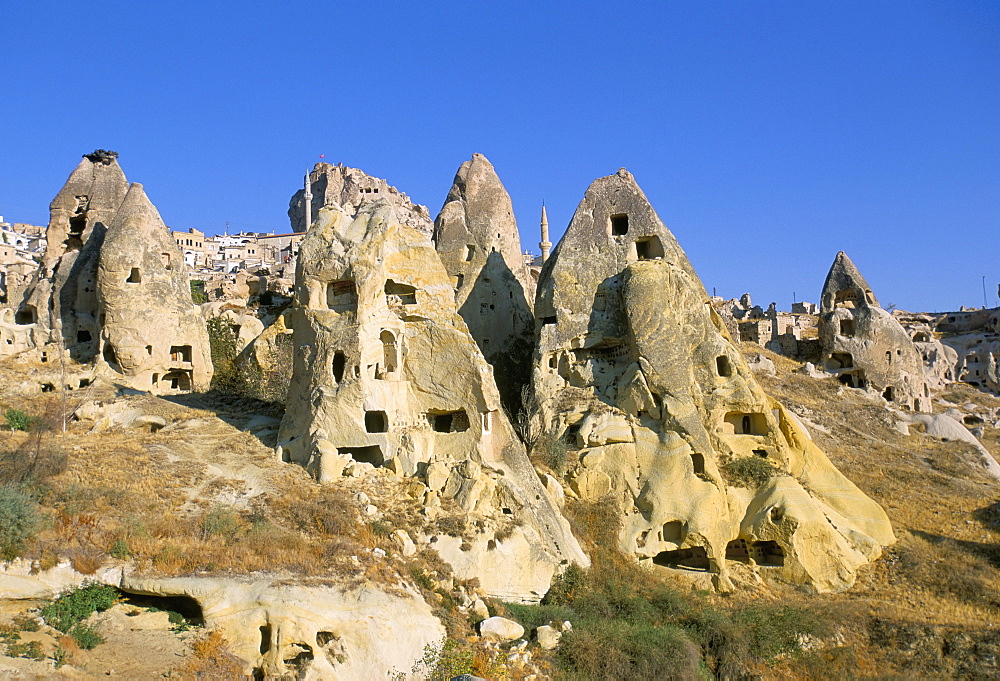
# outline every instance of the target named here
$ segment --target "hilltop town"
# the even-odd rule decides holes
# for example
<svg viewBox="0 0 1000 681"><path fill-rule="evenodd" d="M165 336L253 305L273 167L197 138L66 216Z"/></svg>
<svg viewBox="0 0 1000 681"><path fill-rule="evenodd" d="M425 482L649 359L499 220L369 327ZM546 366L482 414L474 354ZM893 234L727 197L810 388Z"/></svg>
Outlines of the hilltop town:
<svg viewBox="0 0 1000 681"><path fill-rule="evenodd" d="M0 224L0 375L9 434L0 466L13 524L25 530L4 540L0 600L12 604L0 668L23 674L225 674L265 678L449 678L463 672L498 678L853 674L862 668L901 674L990 674L996 666L996 503L1000 474L1000 308L932 314L886 309L847 253L835 253L816 303L795 301L790 312L709 295L680 245L626 168L591 182L562 238L553 246L543 207L538 257L523 248L510 197L490 161L478 153L459 167L436 217L386 181L345 165L317 164L289 199L287 232L214 236L171 229L154 205L155 189L128 180L115 152L100 149L85 155L51 202L49 225ZM62 628L47 604L103 587L109 602ZM959 557L970 566L954 583L941 576ZM137 662L143 646L176 656L176 667L157 653Z"/></svg>

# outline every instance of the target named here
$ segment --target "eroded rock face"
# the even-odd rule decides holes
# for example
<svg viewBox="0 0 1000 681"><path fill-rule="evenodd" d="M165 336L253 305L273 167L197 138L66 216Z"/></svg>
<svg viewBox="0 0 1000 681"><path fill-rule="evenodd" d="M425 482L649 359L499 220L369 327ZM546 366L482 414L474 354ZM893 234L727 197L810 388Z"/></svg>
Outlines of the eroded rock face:
<svg viewBox="0 0 1000 681"><path fill-rule="evenodd" d="M845 252L839 252L826 279L821 297L820 334L823 350L822 357L826 370L839 376L841 381L852 387L871 389L883 395L887 401L903 408L923 412L932 410L922 356L907 333L890 313L881 308L869 285Z"/></svg>
<svg viewBox="0 0 1000 681"><path fill-rule="evenodd" d="M471 160L461 164L445 203L435 222L434 243L454 287L457 306L480 350L493 369L504 405L512 415L520 410L522 389L530 380L530 359L533 347L533 321L530 302L534 299L534 284L522 255L519 236L510 198L490 162L482 154L474 154Z"/></svg>
<svg viewBox="0 0 1000 681"><path fill-rule="evenodd" d="M88 362L97 354L100 331L96 285L98 259L105 235L128 189L128 183L113 153L100 150L84 157L50 205L50 218L46 234L47 248L39 269L16 310L14 322L20 326L31 327L30 339L22 334L20 343L0 345L0 352L14 353L48 344L63 344L77 361Z"/></svg>
<svg viewBox="0 0 1000 681"><path fill-rule="evenodd" d="M192 302L189 281L181 252L140 184L133 182L106 234L100 253L97 283L100 320L100 360L113 379L136 389L159 393L207 390L213 373L207 330L199 308Z"/></svg>
<svg viewBox="0 0 1000 681"><path fill-rule="evenodd" d="M407 672L423 655L424 647L442 639L446 632L422 598L412 593L387 593L373 586L349 589L335 586L296 584L277 580L237 580L202 577L178 578L152 578L128 575L122 579L121 587L131 593L192 598L200 605L207 627L220 629L229 643L229 650L248 663L248 671L257 670L270 678L295 673L299 679L344 679L385 678L397 672Z"/></svg>
<svg viewBox="0 0 1000 681"><path fill-rule="evenodd" d="M338 207L322 210L301 245L292 323L296 353L286 412L278 435L282 458L305 466L322 482L335 483L347 468L365 465L388 468L400 475L417 477L427 484L426 503L449 499L493 529L518 524L503 541L486 534L461 551L461 538L452 547L444 537L435 547L461 578L477 577L489 593L506 598L536 600L543 595L557 566L564 560L587 565L587 560L537 477L501 408L491 371L456 310L452 285L429 239L415 229L399 223L389 202L366 204L354 217Z"/></svg>
<svg viewBox="0 0 1000 681"><path fill-rule="evenodd" d="M384 200L392 205L398 221L402 224L410 226L427 235L432 234L433 226L428 209L424 206L412 202L406 194L391 186L385 180L371 176L358 169L318 162L309 174L312 195L311 214L307 220L305 214L305 190L300 190L294 194L290 201L288 213L293 231L300 232L307 230L322 208L339 206L352 214L364 204Z"/></svg>
<svg viewBox="0 0 1000 681"><path fill-rule="evenodd" d="M593 182L564 236L542 271L535 308L538 337L534 370L536 447L568 448L568 480L583 499L609 499L625 512L619 547L642 561L714 572L718 587L727 588L730 561L745 562L765 577L830 591L850 586L857 567L878 556L895 539L884 511L841 475L782 406L763 392L726 330L683 251L626 170ZM754 469L773 467L775 473L757 483L741 482L733 464Z"/></svg>

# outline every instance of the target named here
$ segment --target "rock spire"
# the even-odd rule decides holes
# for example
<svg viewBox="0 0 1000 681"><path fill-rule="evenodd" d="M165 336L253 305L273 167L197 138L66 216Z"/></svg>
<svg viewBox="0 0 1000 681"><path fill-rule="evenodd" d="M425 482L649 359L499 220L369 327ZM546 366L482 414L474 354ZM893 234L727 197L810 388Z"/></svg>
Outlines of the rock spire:
<svg viewBox="0 0 1000 681"><path fill-rule="evenodd" d="M881 308L868 283L846 253L842 251L837 254L824 284L821 298L820 329L824 366L848 386L876 391L894 406L921 412L931 412L930 394L922 356L908 334L892 314Z"/></svg>
<svg viewBox="0 0 1000 681"><path fill-rule="evenodd" d="M97 283L99 309L101 360L114 379L136 389L164 393L207 390L213 371L207 330L199 308L192 302L189 280L181 251L139 183L132 183L107 232L100 254Z"/></svg>
<svg viewBox="0 0 1000 681"><path fill-rule="evenodd" d="M806 584L823 591L849 587L859 566L878 556L895 539L885 513L837 470L787 410L763 392L711 305L708 295L673 235L663 224L630 173L623 169L614 175L595 180L588 189L567 230L542 270L535 310L538 336L534 371L535 411L532 434L536 453L567 447L567 478L582 499L612 499L624 512L619 547L644 563L706 571L720 588L729 588L732 561L743 563L767 580Z"/></svg>
<svg viewBox="0 0 1000 681"><path fill-rule="evenodd" d="M291 316L296 351L287 407L278 438L282 459L303 465L324 483L335 483L344 472L374 467L421 480L426 486L425 504L454 503L481 520L487 531L461 550L461 539L441 536L434 547L462 578L477 577L488 592L509 599L538 600L561 561L588 562L532 467L502 408L491 370L458 313L451 281L429 239L412 227L400 223L389 201L366 202L356 215L336 206L322 209L301 245L296 276L296 299ZM512 534L501 541L492 534L509 524L513 520Z"/></svg>
<svg viewBox="0 0 1000 681"><path fill-rule="evenodd" d="M504 405L508 413L516 414L520 411L522 389L530 381L530 362L533 340L533 321L531 306L534 296L534 284L521 251L521 244L510 198L490 162L482 154L476 154L460 166L444 205L435 222L434 240L436 248L455 288L455 299L460 313L482 353L493 368Z"/></svg>

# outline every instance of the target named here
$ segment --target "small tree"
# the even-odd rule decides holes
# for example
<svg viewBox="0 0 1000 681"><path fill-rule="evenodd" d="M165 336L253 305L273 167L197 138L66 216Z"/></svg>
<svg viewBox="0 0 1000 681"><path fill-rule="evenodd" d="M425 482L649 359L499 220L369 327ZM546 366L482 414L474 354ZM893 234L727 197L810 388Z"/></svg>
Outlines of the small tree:
<svg viewBox="0 0 1000 681"><path fill-rule="evenodd" d="M29 496L11 484L0 485L0 556L7 560L15 558L23 552L26 542L32 538L40 525L41 519L36 503Z"/></svg>

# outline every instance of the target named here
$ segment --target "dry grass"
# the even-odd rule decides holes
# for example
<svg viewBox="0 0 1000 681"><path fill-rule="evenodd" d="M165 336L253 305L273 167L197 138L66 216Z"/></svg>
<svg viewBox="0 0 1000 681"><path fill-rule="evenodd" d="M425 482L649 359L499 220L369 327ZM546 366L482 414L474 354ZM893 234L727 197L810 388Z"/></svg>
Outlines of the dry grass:
<svg viewBox="0 0 1000 681"><path fill-rule="evenodd" d="M908 437L893 429L893 419L878 401L871 401L860 391L844 388L833 379L815 380L795 372L799 363L763 350L778 366L778 376L759 378L764 388L794 411L821 427L812 429L812 437L844 474L887 510L898 540L883 557L860 572L857 585L847 593L824 596L816 600L843 609L838 618L848 642L842 647L818 652L798 666L790 660L777 676L808 678L841 670L845 675L932 674L982 673L959 652L967 639L982 648L971 659L982 659L1000 643L990 643L1000 609L1000 484L983 474L976 451L965 443L940 441L913 429ZM1000 399L966 385L952 385L942 397L959 405L971 402L986 407L1000 406ZM984 444L997 446L999 433L987 426Z"/></svg>

